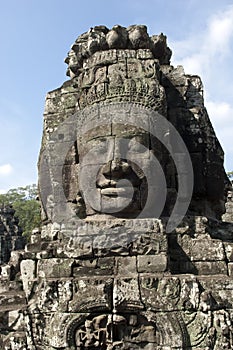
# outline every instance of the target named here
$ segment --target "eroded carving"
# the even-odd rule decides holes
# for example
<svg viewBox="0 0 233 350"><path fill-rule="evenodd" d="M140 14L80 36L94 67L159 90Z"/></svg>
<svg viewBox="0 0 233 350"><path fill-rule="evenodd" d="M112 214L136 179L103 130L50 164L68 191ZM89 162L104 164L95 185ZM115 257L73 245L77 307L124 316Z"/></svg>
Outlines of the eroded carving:
<svg viewBox="0 0 233 350"><path fill-rule="evenodd" d="M156 333L156 326L154 322L150 322L143 316L135 314L108 314L106 315L98 315L90 320L86 320L84 325L79 328L76 332L75 337L76 349L92 349L96 348L101 349L142 349L151 349L158 345Z"/></svg>
<svg viewBox="0 0 233 350"><path fill-rule="evenodd" d="M39 162L39 180L42 209L42 230L34 233L25 251L15 251L9 254L12 247L16 248L20 231L15 220L0 212L1 261L6 263L0 268L0 348L6 350L42 350L146 349L219 350L232 348L233 290L233 252L232 223L221 222L227 190L231 189L223 167L223 153L210 122L203 102L203 87L199 77L186 74L180 65L176 68L170 65L171 52L166 43L166 37L162 34L150 37L145 26L135 25L125 28L118 25L109 30L106 26L96 26L80 36L73 45L66 60L70 80L47 95L44 122L43 138ZM176 212L185 207L186 217L169 232L167 228L177 202L181 205ZM194 174L194 186L192 192L192 170Z"/></svg>

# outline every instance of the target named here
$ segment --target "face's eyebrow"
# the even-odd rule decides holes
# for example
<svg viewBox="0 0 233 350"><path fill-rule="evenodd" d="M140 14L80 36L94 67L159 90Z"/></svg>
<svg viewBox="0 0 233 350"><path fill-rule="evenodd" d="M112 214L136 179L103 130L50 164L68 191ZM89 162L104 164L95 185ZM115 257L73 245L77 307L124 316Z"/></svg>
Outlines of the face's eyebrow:
<svg viewBox="0 0 233 350"><path fill-rule="evenodd" d="M116 136L114 135L98 135L96 136L92 136L91 138L84 140L87 142L93 141L96 140L103 140L105 141L106 139L113 138Z"/></svg>

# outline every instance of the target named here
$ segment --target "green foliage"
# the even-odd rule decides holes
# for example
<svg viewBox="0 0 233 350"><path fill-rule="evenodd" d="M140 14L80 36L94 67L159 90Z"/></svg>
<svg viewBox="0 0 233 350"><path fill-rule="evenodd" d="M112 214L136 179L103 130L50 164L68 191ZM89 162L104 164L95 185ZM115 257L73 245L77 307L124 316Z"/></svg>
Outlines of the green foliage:
<svg viewBox="0 0 233 350"><path fill-rule="evenodd" d="M227 177L228 175L229 179L232 179L233 177L233 171L229 171L231 172L227 172Z"/></svg>
<svg viewBox="0 0 233 350"><path fill-rule="evenodd" d="M15 210L15 214L19 220L19 224L23 230L23 235L29 238L32 230L36 227L40 227L41 222L40 209L40 203L36 200L37 194L37 187L34 183L33 185L29 185L25 187L20 187L15 189L11 189L5 194L0 194L0 206L12 205Z"/></svg>

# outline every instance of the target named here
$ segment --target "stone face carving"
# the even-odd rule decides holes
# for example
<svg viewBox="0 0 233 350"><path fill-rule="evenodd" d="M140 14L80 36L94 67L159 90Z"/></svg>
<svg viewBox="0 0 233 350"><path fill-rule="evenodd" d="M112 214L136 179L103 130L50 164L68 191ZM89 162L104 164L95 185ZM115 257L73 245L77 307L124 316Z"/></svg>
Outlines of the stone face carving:
<svg viewBox="0 0 233 350"><path fill-rule="evenodd" d="M66 59L70 80L47 95L44 119L44 128L39 163L39 182L43 224L40 232L34 232L24 251L12 252L9 264L1 266L0 289L0 345L3 350L52 350L99 349L218 350L233 348L233 303L233 224L227 221L231 216L229 199L225 221L221 220L227 193L230 199L231 188L223 167L223 153L210 122L203 101L203 87L199 77L185 74L181 65L176 68L170 65L171 52L163 34L149 36L145 26L134 25L127 28L117 25L110 29L104 26L96 26L77 38Z"/></svg>
<svg viewBox="0 0 233 350"><path fill-rule="evenodd" d="M80 177L85 179L90 176L90 180L86 181L81 191L84 199L84 202L88 204L87 198L90 190L93 172L95 174L96 165L100 167L97 174L96 184L98 189L93 200L93 206L88 210L93 209L95 213L99 212L113 214L120 211L120 216L124 216L128 218L132 215L135 216L142 210L143 204L143 198L146 197L146 181L145 176L134 161L137 152L142 157L149 161L149 149L148 151L149 138L148 134L136 128L131 127L127 128L121 125L113 125L109 134L101 133L98 129L95 135L91 129L90 139L88 133L80 138L77 142L80 156L79 160L80 170ZM125 153L123 160L120 154ZM129 199L133 196L132 201ZM118 209L122 207L122 211Z"/></svg>
<svg viewBox="0 0 233 350"><path fill-rule="evenodd" d="M22 231L20 227L18 225L18 220L14 215L15 212L13 208L9 207L3 207L1 208L0 209L0 238L1 242L0 253L0 264L7 263L10 259L10 255L12 250L19 250L24 248L25 242L24 238L22 236Z"/></svg>

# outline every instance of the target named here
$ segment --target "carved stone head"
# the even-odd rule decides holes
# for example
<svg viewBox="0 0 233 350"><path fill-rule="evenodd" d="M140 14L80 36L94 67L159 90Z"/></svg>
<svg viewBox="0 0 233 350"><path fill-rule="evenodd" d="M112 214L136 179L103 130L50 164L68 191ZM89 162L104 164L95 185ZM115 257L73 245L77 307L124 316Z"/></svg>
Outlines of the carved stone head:
<svg viewBox="0 0 233 350"><path fill-rule="evenodd" d="M72 79L64 84L61 88L48 95L45 116L45 125L40 160L40 177L41 197L45 216L53 222L63 222L69 217L119 217L128 218L170 216L175 208L178 215L187 211L193 215L204 215L219 218L224 211L225 190L227 181L223 166L223 152L215 136L203 103L201 78L186 75L181 67L175 68L170 65L171 52L166 43L166 38L163 34L149 37L145 26L131 26L127 28L115 26L110 30L103 26L98 26L80 36L72 47L66 60L68 67L68 74ZM175 207L179 199L179 208Z"/></svg>

